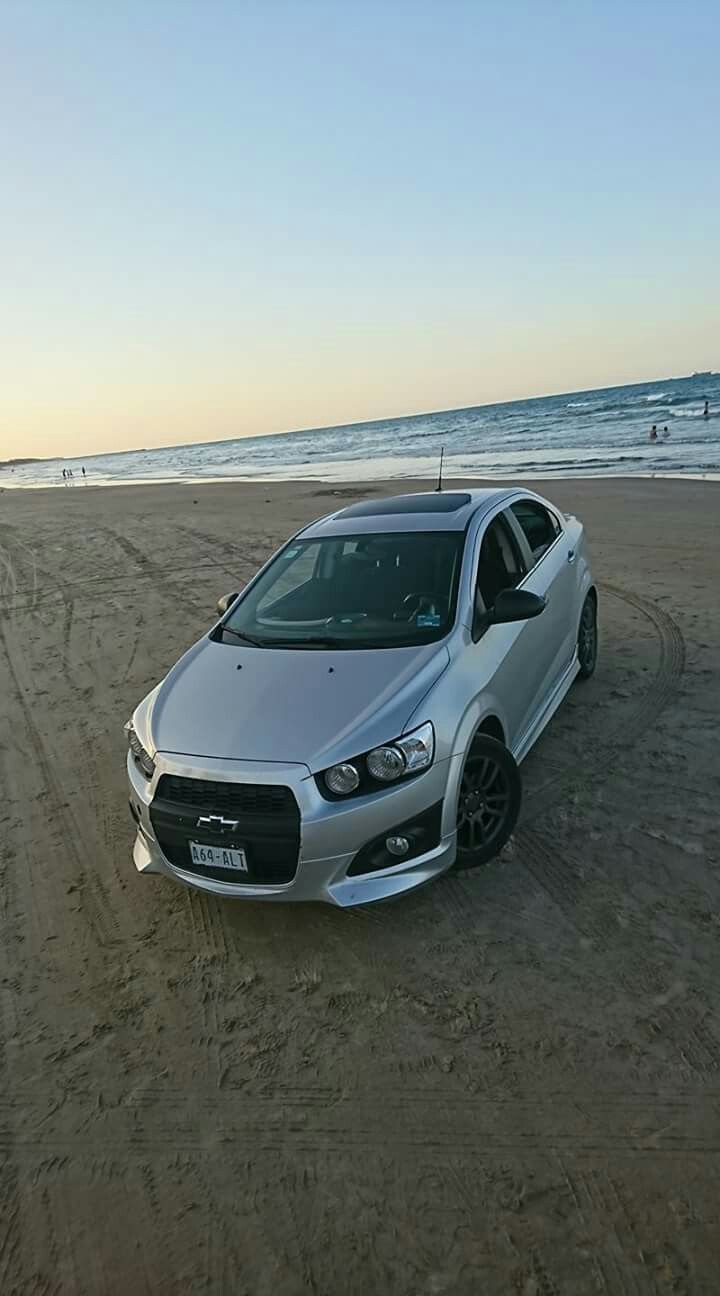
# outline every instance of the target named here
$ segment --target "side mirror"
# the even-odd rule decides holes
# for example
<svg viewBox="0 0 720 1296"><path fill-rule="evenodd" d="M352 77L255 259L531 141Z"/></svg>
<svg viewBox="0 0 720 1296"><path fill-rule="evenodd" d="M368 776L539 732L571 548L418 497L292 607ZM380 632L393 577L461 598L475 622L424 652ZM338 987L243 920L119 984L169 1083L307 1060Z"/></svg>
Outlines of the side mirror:
<svg viewBox="0 0 720 1296"><path fill-rule="evenodd" d="M540 615L546 606L547 600L528 591L508 589L499 593L493 607L487 610L483 610L479 597L476 603L472 629L472 637L476 643L492 624L506 624L530 619Z"/></svg>
<svg viewBox="0 0 720 1296"><path fill-rule="evenodd" d="M217 612L219 616L224 616L230 607L239 596L239 592L233 592L220 597L217 603Z"/></svg>
<svg viewBox="0 0 720 1296"><path fill-rule="evenodd" d="M497 597L494 605L489 614L491 624L504 624L532 619L543 613L547 602L546 598L524 590L507 589L500 592Z"/></svg>

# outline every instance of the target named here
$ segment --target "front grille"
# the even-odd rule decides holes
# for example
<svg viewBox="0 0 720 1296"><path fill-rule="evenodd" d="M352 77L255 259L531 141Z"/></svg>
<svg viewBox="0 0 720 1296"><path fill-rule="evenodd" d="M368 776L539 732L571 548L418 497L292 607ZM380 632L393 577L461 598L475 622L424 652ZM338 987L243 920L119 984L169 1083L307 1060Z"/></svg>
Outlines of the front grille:
<svg viewBox="0 0 720 1296"><path fill-rule="evenodd" d="M276 785L257 785L205 780L164 774L159 781L156 796L164 801L187 806L195 806L206 811L211 808L214 813L221 814L231 812L236 816L240 814L297 814L297 804L290 788Z"/></svg>
<svg viewBox="0 0 720 1296"><path fill-rule="evenodd" d="M236 884L279 885L291 882L296 874L300 843L300 812L292 790L285 786L230 783L163 775L159 781L155 797L150 808L150 816L157 839L164 855L175 867L198 876ZM249 868L248 874L196 864L190 858L189 841L224 847L236 847L245 850ZM238 828L227 833L196 826L200 815L221 815L238 821Z"/></svg>

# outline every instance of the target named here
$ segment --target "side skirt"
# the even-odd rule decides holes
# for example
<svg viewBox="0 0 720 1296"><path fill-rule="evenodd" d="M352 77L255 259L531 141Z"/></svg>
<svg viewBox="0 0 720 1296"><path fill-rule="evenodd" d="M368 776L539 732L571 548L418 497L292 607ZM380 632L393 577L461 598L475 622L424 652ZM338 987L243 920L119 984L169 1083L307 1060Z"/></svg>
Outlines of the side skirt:
<svg viewBox="0 0 720 1296"><path fill-rule="evenodd" d="M518 764L524 759L547 725L567 694L579 671L579 663L576 650L568 667L556 685L550 696L536 715L512 751L513 756Z"/></svg>

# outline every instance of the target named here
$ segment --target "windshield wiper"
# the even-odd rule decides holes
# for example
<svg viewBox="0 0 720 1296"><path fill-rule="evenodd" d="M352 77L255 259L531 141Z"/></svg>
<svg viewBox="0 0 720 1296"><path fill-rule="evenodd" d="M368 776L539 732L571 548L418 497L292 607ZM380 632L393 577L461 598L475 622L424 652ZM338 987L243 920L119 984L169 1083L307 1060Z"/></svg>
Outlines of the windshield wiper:
<svg viewBox="0 0 720 1296"><path fill-rule="evenodd" d="M345 647L345 641L329 637L279 638L274 637L259 639L226 624L219 627L219 632L231 634L242 641L261 648L274 647L302 647L306 645L313 647Z"/></svg>
<svg viewBox="0 0 720 1296"><path fill-rule="evenodd" d="M345 640L329 637L310 636L301 638L272 638L264 640L263 644L267 646L284 647L302 647L308 645L312 647L320 647L341 648L352 645Z"/></svg>
<svg viewBox="0 0 720 1296"><path fill-rule="evenodd" d="M221 633L228 633L243 641L248 643L256 647L265 647L268 641L257 639L238 630L228 625L223 625L219 627Z"/></svg>

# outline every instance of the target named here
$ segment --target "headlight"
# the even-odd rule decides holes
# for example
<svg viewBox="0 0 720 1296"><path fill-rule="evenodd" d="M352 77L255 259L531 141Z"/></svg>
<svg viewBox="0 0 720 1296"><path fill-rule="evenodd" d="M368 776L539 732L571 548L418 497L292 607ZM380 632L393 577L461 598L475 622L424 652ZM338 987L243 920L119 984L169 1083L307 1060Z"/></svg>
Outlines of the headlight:
<svg viewBox="0 0 720 1296"><path fill-rule="evenodd" d="M126 726L129 748L132 754L135 763L148 781L151 780L155 772L155 764L153 759L143 746L140 741L131 723Z"/></svg>
<svg viewBox="0 0 720 1296"><path fill-rule="evenodd" d="M428 722L409 735L399 739L391 745L375 749L369 753L366 759L366 766L372 778L382 782L391 782L407 774L417 773L426 768L432 763L434 752L434 731L432 725Z"/></svg>
<svg viewBox="0 0 720 1296"><path fill-rule="evenodd" d="M405 772L406 764L403 753L398 747L390 746L375 749L368 754L366 761L368 771L373 778L382 782L390 782L400 777Z"/></svg>
<svg viewBox="0 0 720 1296"><path fill-rule="evenodd" d="M433 725L428 722L411 733L391 743L374 749L350 762L335 765L316 778L322 791L322 782L333 796L348 796L355 792L366 793L377 789L379 785L387 785L405 777L419 773L430 766L433 760L435 743Z"/></svg>
<svg viewBox="0 0 720 1296"><path fill-rule="evenodd" d="M415 773L427 768L432 762L434 755L434 747L435 743L433 725L428 722L412 733L397 741L394 745L403 753L407 773Z"/></svg>
<svg viewBox="0 0 720 1296"><path fill-rule="evenodd" d="M349 763L344 763L333 766L325 772L324 778L329 790L336 795L341 796L348 795L358 787L360 779L358 771L355 766Z"/></svg>

